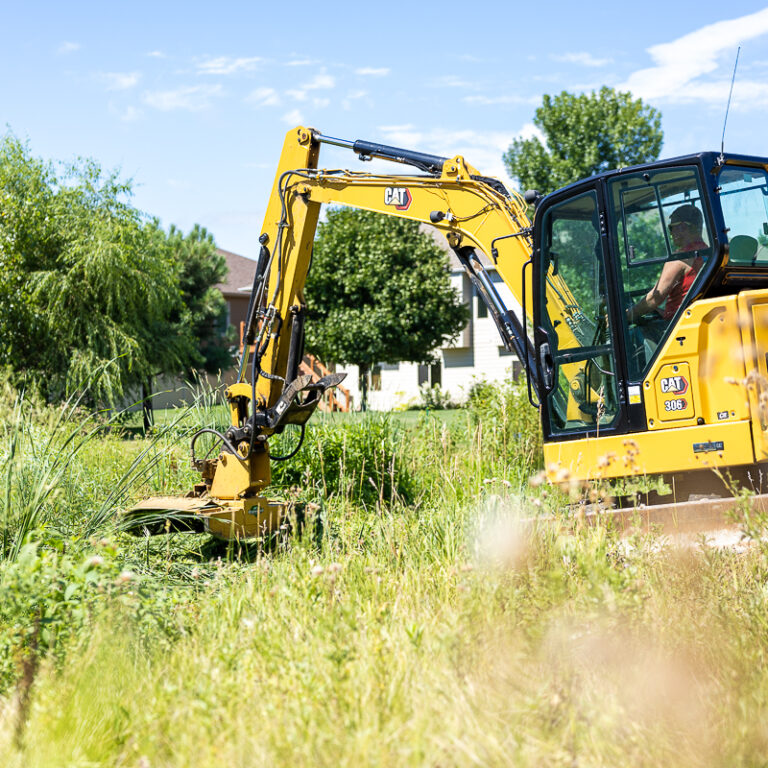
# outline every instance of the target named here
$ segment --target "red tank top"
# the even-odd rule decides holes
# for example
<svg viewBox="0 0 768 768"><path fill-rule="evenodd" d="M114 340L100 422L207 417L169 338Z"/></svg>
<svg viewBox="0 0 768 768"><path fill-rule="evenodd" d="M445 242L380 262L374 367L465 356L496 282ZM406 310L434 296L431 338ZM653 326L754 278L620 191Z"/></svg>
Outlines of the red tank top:
<svg viewBox="0 0 768 768"><path fill-rule="evenodd" d="M685 273L682 280L673 286L667 298L663 316L665 320L671 319L677 311L690 288L703 264L703 260L700 256L696 256L691 266ZM702 243L702 247L708 247Z"/></svg>

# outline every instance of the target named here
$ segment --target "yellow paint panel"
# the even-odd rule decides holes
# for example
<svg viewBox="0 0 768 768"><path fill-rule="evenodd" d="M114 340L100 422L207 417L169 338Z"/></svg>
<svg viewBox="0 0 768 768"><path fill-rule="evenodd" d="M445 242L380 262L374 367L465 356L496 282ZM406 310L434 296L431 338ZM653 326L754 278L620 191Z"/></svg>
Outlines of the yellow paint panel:
<svg viewBox="0 0 768 768"><path fill-rule="evenodd" d="M651 431L641 434L602 437L545 444L544 455L549 479L555 480L559 473L582 480L648 474L667 473L697 469L750 464L754 463L750 421L745 421Z"/></svg>
<svg viewBox="0 0 768 768"><path fill-rule="evenodd" d="M749 420L750 409L744 389L733 383L742 381L745 375L743 347L739 318L739 309L736 295L697 301L686 310L671 334L643 384L648 428L653 431L696 425L699 417L708 425ZM692 409L682 410L680 418L669 419L665 404L670 395L661 391L661 380L667 377L661 372L674 371L674 365L688 367Z"/></svg>
<svg viewBox="0 0 768 768"><path fill-rule="evenodd" d="M279 501L271 501L259 496L255 496L232 502L223 502L216 511L201 513L208 531L211 535L224 540L235 540L259 537L275 532L278 528L286 513L287 505Z"/></svg>
<svg viewBox="0 0 768 768"><path fill-rule="evenodd" d="M750 291L739 293L740 322L746 369L743 386L746 390L751 408L755 454L760 460L768 458L768 291Z"/></svg>
<svg viewBox="0 0 768 768"><path fill-rule="evenodd" d="M237 499L251 492L259 490L270 484L271 480L271 470L268 451L252 453L248 460L225 452L221 454L217 463L210 494L214 499Z"/></svg>

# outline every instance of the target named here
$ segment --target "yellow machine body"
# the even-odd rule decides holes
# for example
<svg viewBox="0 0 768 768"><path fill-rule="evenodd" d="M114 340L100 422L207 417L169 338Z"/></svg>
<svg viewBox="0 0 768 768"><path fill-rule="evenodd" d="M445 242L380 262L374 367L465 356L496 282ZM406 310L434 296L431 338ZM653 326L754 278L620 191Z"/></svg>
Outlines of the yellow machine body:
<svg viewBox="0 0 768 768"><path fill-rule="evenodd" d="M191 511L210 533L225 539L249 538L276 531L287 507L261 496L271 479L269 439L286 424L304 425L325 388L335 386L342 377L329 375L315 385L297 371L303 348L304 289L322 205L343 205L430 224L445 236L494 318L505 345L529 368L529 391L545 399L547 345L541 341L540 308L545 305L550 328L548 340L562 354L558 377L565 395L562 418L567 425L578 419L584 434L545 436L544 455L551 480L610 478L736 466L747 467L768 458L768 268L765 289L736 291L726 286L713 297L698 297L681 313L639 384L617 387L618 397L636 421L618 435L600 425L606 377L618 374L603 368L617 337L609 327L607 308L598 308L589 319L598 351L587 361L577 353L583 345L585 310L554 262L537 282L531 278L539 257L539 208L532 226L524 198L481 174L461 157L442 158L365 142L347 142L326 137L307 127L297 127L286 136L259 241L262 245L246 326L238 381L226 390L231 420L216 458L200 459L192 458L202 475L193 502L165 500L144 503L136 508ZM388 174L318 169L319 153L323 142L347 147L359 154L417 166L423 174ZM574 201L576 214L595 227L595 254L609 238L605 215L585 208L598 192L567 194L569 188L547 197ZM485 267L489 259L520 306L507 310L494 288ZM728 257L712 243L723 266ZM645 424L636 423L639 412L645 413Z"/></svg>

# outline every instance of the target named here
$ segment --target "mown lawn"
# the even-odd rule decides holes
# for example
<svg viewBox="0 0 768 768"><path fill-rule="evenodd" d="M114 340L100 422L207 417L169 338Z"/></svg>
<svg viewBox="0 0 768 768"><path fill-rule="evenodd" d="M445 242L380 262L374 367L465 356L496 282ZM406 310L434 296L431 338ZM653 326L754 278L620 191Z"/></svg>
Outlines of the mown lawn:
<svg viewBox="0 0 768 768"><path fill-rule="evenodd" d="M524 392L497 392L451 417L319 419L294 465L275 477L285 491L322 504L325 524L322 539L287 538L270 551L223 548L191 534L137 540L115 530L115 511L136 496L187 489L194 475L186 466L188 430L216 416L203 410L151 440L96 432L73 457L67 437L83 423L80 413L58 428L44 408L26 414L22 429L10 409L2 442L3 546L0 568L0 763L4 766L471 766L764 765L767 752L768 550L760 543L722 552L708 547L673 548L650 536L621 540L609 530L547 525L525 534L516 521L544 510L561 514L567 497L527 482L541 462L535 416L523 407ZM131 462L146 451L132 477L124 478ZM755 535L767 521L752 521Z"/></svg>

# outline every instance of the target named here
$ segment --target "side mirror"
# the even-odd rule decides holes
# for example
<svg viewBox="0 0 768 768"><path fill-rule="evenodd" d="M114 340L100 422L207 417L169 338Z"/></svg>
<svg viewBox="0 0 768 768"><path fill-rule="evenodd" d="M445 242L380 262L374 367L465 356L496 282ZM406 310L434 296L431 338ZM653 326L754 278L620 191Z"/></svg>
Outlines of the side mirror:
<svg viewBox="0 0 768 768"><path fill-rule="evenodd" d="M526 203L532 206L537 207L539 203L543 197L539 191L535 190L528 190L524 193L523 197Z"/></svg>

